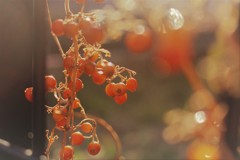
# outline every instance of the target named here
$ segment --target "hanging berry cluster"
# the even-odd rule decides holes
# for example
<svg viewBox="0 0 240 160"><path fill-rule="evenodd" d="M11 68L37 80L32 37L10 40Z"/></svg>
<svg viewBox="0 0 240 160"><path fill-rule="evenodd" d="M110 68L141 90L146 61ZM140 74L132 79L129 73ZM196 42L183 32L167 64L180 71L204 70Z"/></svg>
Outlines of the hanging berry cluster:
<svg viewBox="0 0 240 160"><path fill-rule="evenodd" d="M134 92L137 88L137 80L133 77L136 73L129 69L115 65L106 59L106 58L111 56L111 53L105 49L101 48L101 43L104 37L104 30L96 21L94 12L83 13L85 1L76 0L82 6L81 11L74 15L70 10L69 5L69 0L65 0L65 5L66 15L65 19L57 19L52 24L48 4L47 6L49 19L49 23L51 28L51 32L62 56L63 62L65 81L58 83L53 75L49 75L45 76L45 86L46 92L52 92L57 102L54 106L46 106L48 113L52 115L55 125L50 134L48 130L46 135L48 142L46 150L46 155L49 160L50 149L51 145L59 138L55 133L55 129L62 131L63 133L62 147L59 155L61 160L69 160L73 159L74 151L74 147L82 144L85 139L90 139L87 149L90 155L95 155L99 153L101 146L96 131L97 124L95 119L89 118L84 109L80 101L77 97L77 93L83 89L84 85L80 77L85 74L92 78L93 83L100 85L107 83L105 90L106 94L112 97L117 104L124 104L127 100L127 91ZM58 38L60 36L64 36L72 41L72 44L68 50L64 53ZM30 87L25 90L25 96L28 101L33 102L33 87ZM76 123L74 119L74 113L80 110L81 122Z"/></svg>

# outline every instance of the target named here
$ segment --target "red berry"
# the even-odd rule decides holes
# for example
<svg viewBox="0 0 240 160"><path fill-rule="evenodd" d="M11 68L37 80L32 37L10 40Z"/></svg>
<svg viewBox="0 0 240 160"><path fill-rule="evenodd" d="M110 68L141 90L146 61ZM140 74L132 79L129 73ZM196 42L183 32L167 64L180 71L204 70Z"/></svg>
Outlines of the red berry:
<svg viewBox="0 0 240 160"><path fill-rule="evenodd" d="M126 37L125 38L125 44L130 51L136 53L144 52L151 48L152 40L152 33L147 29L144 26L140 25L138 26L137 26L135 31L127 33Z"/></svg>
<svg viewBox="0 0 240 160"><path fill-rule="evenodd" d="M47 75L46 77L45 75L45 87L47 91L50 91L56 88L57 82L55 78L53 78L55 77L51 75Z"/></svg>
<svg viewBox="0 0 240 160"><path fill-rule="evenodd" d="M74 150L72 146L66 145L68 146L64 146L63 151L63 153L62 152L61 150L60 153L60 158L62 154L63 154L63 156L63 160L71 160L73 157Z"/></svg>
<svg viewBox="0 0 240 160"><path fill-rule="evenodd" d="M71 71L74 67L74 58L72 56L68 56L63 59L63 64L64 68L68 71Z"/></svg>
<svg viewBox="0 0 240 160"><path fill-rule="evenodd" d="M88 122L86 122L80 125L82 126L80 127L81 129L84 133L88 133L92 132L93 128L92 124Z"/></svg>
<svg viewBox="0 0 240 160"><path fill-rule="evenodd" d="M103 71L96 71L98 72L94 72L92 75L92 79L95 84L99 85L103 84L106 80L106 77L103 73Z"/></svg>
<svg viewBox="0 0 240 160"><path fill-rule="evenodd" d="M56 122L56 127L62 128L63 127L66 125L67 118L66 117L61 120Z"/></svg>
<svg viewBox="0 0 240 160"><path fill-rule="evenodd" d="M90 19L86 18L87 19L83 19L79 22L79 26L82 32L82 34L85 38L88 43L92 44L96 43L100 43L104 38L104 34L103 29L101 25L95 22Z"/></svg>
<svg viewBox="0 0 240 160"><path fill-rule="evenodd" d="M134 78L129 78L126 82L126 86L129 91L134 92L136 91L138 84L137 80Z"/></svg>
<svg viewBox="0 0 240 160"><path fill-rule="evenodd" d="M84 86L81 80L80 79L76 79L75 88L76 92L80 91ZM68 86L72 91L73 87L73 83L71 80L68 84Z"/></svg>
<svg viewBox="0 0 240 160"><path fill-rule="evenodd" d="M109 83L111 84L107 84L105 88L105 93L109 96L111 97L114 96L113 87L114 89L115 83Z"/></svg>
<svg viewBox="0 0 240 160"><path fill-rule="evenodd" d="M75 98L75 100L73 102L73 109L75 109L79 108L80 102L81 101L77 98Z"/></svg>
<svg viewBox="0 0 240 160"><path fill-rule="evenodd" d="M118 104L122 104L126 102L127 100L127 93L125 93L125 94L117 96L114 97L114 101Z"/></svg>
<svg viewBox="0 0 240 160"><path fill-rule="evenodd" d="M91 75L96 71L96 64L93 62L89 61L85 64L84 68L84 72L88 75L90 76Z"/></svg>
<svg viewBox="0 0 240 160"><path fill-rule="evenodd" d="M34 101L33 100L33 87L28 87L30 88L26 88L24 92L25 94L25 98L30 102Z"/></svg>
<svg viewBox="0 0 240 160"><path fill-rule="evenodd" d="M112 77L115 71L115 65L111 62L106 61L108 60L102 60L97 63L97 67L102 69L103 72L106 76L107 77L109 78Z"/></svg>
<svg viewBox="0 0 240 160"><path fill-rule="evenodd" d="M58 122L66 118L67 114L67 109L66 108L62 106L57 106L59 107L55 107L52 112L52 116L55 122Z"/></svg>
<svg viewBox="0 0 240 160"><path fill-rule="evenodd" d="M122 82L118 83L116 83L113 88L113 93L115 96L124 95L122 94L126 93L127 87L126 89L126 85Z"/></svg>
<svg viewBox="0 0 240 160"><path fill-rule="evenodd" d="M63 93L62 97L65 99L72 97L71 96L71 90L67 88L67 89L64 90Z"/></svg>
<svg viewBox="0 0 240 160"><path fill-rule="evenodd" d="M101 148L101 145L97 142L91 142L90 144L89 142L88 149L88 153L92 155L94 155L98 154Z"/></svg>
<svg viewBox="0 0 240 160"><path fill-rule="evenodd" d="M65 26L65 35L70 38L71 38L77 35L78 34L78 30L79 28L77 23L73 22L68 22Z"/></svg>
<svg viewBox="0 0 240 160"><path fill-rule="evenodd" d="M73 132L71 136L71 144L74 145L81 145L84 140L84 137L81 132L77 131L78 132Z"/></svg>
<svg viewBox="0 0 240 160"><path fill-rule="evenodd" d="M64 35L65 31L65 27L63 23L63 20L62 19L59 19L55 20L52 24L51 29L53 33L57 36L61 36Z"/></svg>

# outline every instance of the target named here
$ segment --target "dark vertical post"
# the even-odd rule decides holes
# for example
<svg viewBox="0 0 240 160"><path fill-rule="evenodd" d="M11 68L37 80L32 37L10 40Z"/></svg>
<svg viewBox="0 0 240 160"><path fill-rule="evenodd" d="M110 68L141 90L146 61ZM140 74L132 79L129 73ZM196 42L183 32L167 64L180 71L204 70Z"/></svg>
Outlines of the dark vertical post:
<svg viewBox="0 0 240 160"><path fill-rule="evenodd" d="M34 0L33 7L33 35L34 45L33 52L34 50L33 57L33 80L34 94L33 117L33 131L34 135L33 144L33 156L38 160L40 155L44 154L45 142L46 116L45 118L44 95L45 90L44 83L44 78L46 65L45 63L47 48L47 26L46 9L45 0Z"/></svg>

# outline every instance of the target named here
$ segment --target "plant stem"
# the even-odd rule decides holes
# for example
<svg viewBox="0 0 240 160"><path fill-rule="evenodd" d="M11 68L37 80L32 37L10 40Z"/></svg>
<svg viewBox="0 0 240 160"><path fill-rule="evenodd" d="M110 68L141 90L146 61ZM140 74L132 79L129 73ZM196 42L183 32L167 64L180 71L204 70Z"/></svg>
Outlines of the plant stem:
<svg viewBox="0 0 240 160"><path fill-rule="evenodd" d="M65 5L64 3L65 9L65 11L67 18L70 18L72 14L71 9L70 11L69 0L65 0Z"/></svg>

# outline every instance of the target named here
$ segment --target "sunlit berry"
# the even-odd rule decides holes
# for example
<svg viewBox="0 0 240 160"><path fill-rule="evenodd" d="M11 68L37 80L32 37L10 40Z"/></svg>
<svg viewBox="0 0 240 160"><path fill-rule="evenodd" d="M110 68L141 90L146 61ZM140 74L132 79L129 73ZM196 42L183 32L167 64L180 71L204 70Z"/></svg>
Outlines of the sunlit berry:
<svg viewBox="0 0 240 160"><path fill-rule="evenodd" d="M65 27L62 19L59 19L55 20L52 24L51 29L53 33L57 36L61 36L64 35L65 31Z"/></svg>
<svg viewBox="0 0 240 160"><path fill-rule="evenodd" d="M55 107L52 112L52 116L55 122L58 122L64 119L65 117L66 119L67 113L67 109L65 107L61 106L57 107Z"/></svg>
<svg viewBox="0 0 240 160"><path fill-rule="evenodd" d="M126 102L128 97L127 98L127 93L125 93L125 94L117 96L114 97L114 101L118 104L122 104Z"/></svg>
<svg viewBox="0 0 240 160"><path fill-rule="evenodd" d="M73 132L71 135L71 144L74 145L81 145L84 140L84 137L81 132L77 131L78 132Z"/></svg>
<svg viewBox="0 0 240 160"><path fill-rule="evenodd" d="M63 128L66 124L67 118L66 117L61 120L59 121L56 121L56 127L61 128Z"/></svg>
<svg viewBox="0 0 240 160"><path fill-rule="evenodd" d="M97 67L102 69L103 72L106 76L107 77L109 78L112 77L115 71L115 65L111 62L106 61L108 60L102 60L97 63Z"/></svg>
<svg viewBox="0 0 240 160"><path fill-rule="evenodd" d="M77 23L73 22L67 22L69 23L65 24L65 35L70 38L71 38L77 35L78 34L78 30L79 28Z"/></svg>
<svg viewBox="0 0 240 160"><path fill-rule="evenodd" d="M25 98L30 102L34 101L33 100L33 87L28 87L30 88L26 88L24 92L25 94Z"/></svg>
<svg viewBox="0 0 240 160"><path fill-rule="evenodd" d="M93 127L91 123L87 122L86 122L82 124L81 125L80 127L81 129L84 133L91 133L93 129Z"/></svg>
<svg viewBox="0 0 240 160"><path fill-rule="evenodd" d="M45 76L45 89L49 91L50 91L56 88L57 82L54 76L50 75L46 75L48 76Z"/></svg>
<svg viewBox="0 0 240 160"><path fill-rule="evenodd" d="M106 85L105 89L105 93L109 96L111 97L115 95L113 91L113 89L115 85L115 83L110 83Z"/></svg>
<svg viewBox="0 0 240 160"><path fill-rule="evenodd" d="M129 91L134 92L136 91L138 84L137 80L134 78L129 78L126 82L126 86Z"/></svg>
<svg viewBox="0 0 240 160"><path fill-rule="evenodd" d="M88 43L93 44L102 42L104 38L104 33L103 29L101 25L93 21L89 18L84 18L86 19L81 19L81 21L79 23L80 30L82 31L82 34L85 38Z"/></svg>
<svg viewBox="0 0 240 160"><path fill-rule="evenodd" d="M64 146L63 151L64 152L60 151L60 158L62 153L63 157L63 160L71 160L73 158L74 150L72 146L66 145L68 146Z"/></svg>
<svg viewBox="0 0 240 160"><path fill-rule="evenodd" d="M81 101L77 98L74 99L76 100L74 100L72 105L73 107L73 109L75 109L79 108L80 102Z"/></svg>
<svg viewBox="0 0 240 160"><path fill-rule="evenodd" d="M96 70L96 64L93 62L90 61L86 62L86 63L84 67L84 71L87 75L91 76Z"/></svg>
<svg viewBox="0 0 240 160"><path fill-rule="evenodd" d="M149 30L145 27L141 25L138 25L135 29L135 30L126 34L125 40L125 44L130 51L134 53L139 53L144 52L150 49L150 48L152 44L152 34L150 30Z"/></svg>
<svg viewBox="0 0 240 160"><path fill-rule="evenodd" d="M99 85L103 84L106 80L106 77L104 73L103 75L103 71L97 71L92 74L92 79L95 84Z"/></svg>
<svg viewBox="0 0 240 160"><path fill-rule="evenodd" d="M97 142L91 142L90 144L89 142L88 149L88 153L92 155L95 155L99 153L101 149L101 145Z"/></svg>
<svg viewBox="0 0 240 160"><path fill-rule="evenodd" d="M67 88L64 90L63 91L62 96L65 100L66 99L71 97L71 90Z"/></svg>
<svg viewBox="0 0 240 160"><path fill-rule="evenodd" d="M76 79L75 88L76 93L77 92L81 90L84 86L81 80L80 79ZM73 83L71 80L68 84L68 88L72 90L73 90Z"/></svg>

